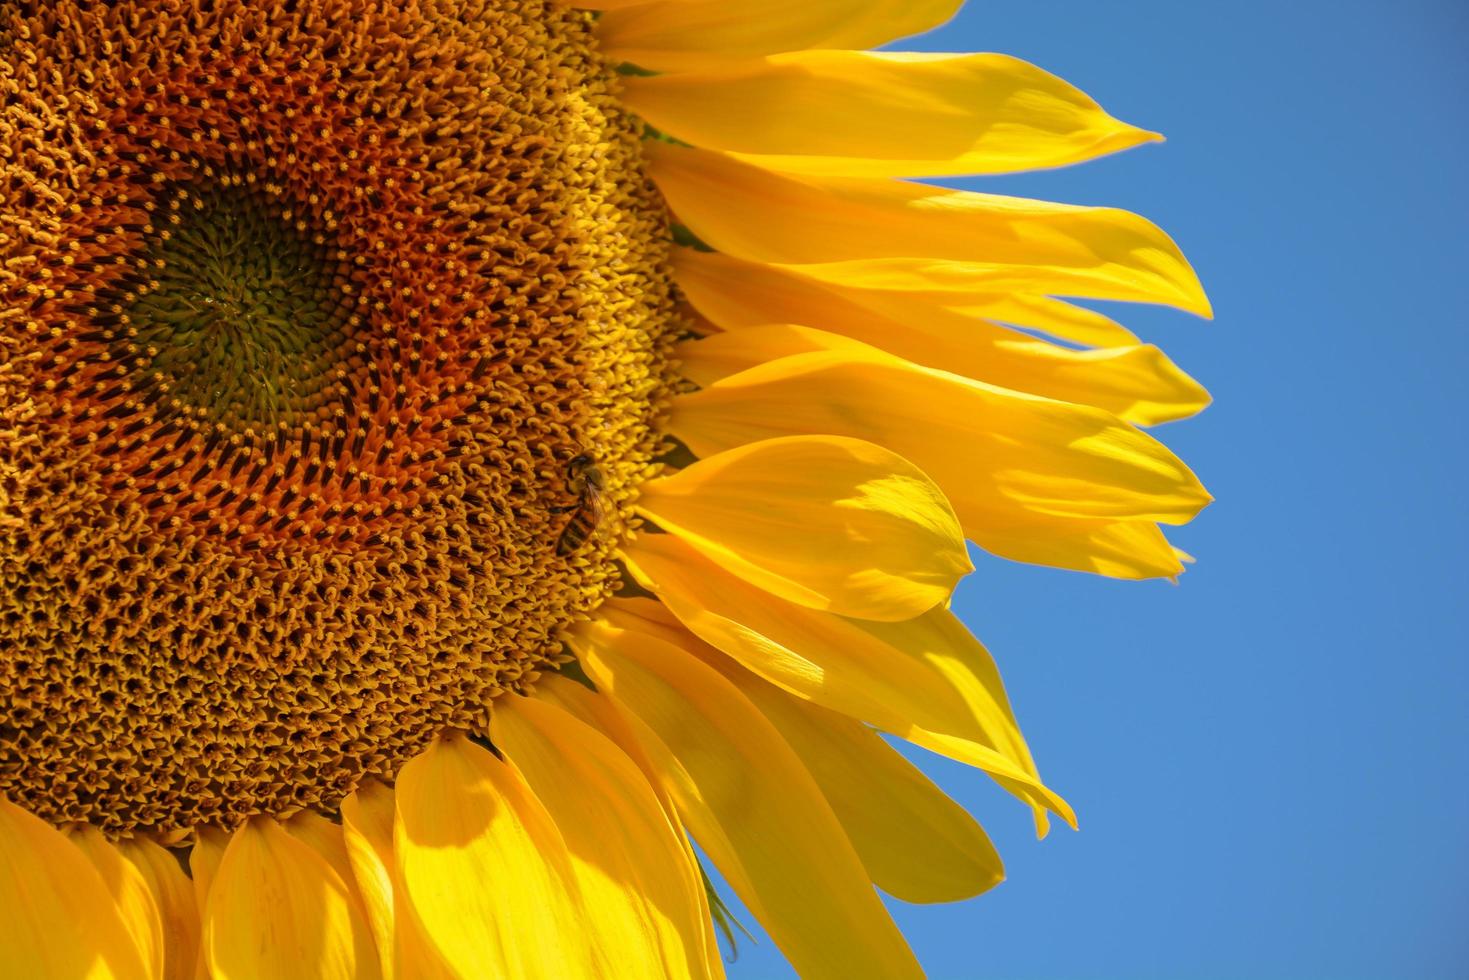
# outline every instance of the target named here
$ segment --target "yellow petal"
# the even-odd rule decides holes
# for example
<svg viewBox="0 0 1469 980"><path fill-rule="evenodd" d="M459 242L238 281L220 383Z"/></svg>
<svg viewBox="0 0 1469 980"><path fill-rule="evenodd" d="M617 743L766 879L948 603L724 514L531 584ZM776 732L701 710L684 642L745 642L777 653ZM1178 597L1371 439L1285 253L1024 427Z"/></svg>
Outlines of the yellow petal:
<svg viewBox="0 0 1469 980"><path fill-rule="evenodd" d="M1060 299L1009 292L997 295L962 296L952 293L916 294L906 289L895 292L860 292L861 300L868 308L891 318L901 316L907 321L926 318L946 322L984 317L1084 346L1113 347L1134 345L1139 339L1130 330L1103 314ZM828 282L824 288L842 290Z"/></svg>
<svg viewBox="0 0 1469 980"><path fill-rule="evenodd" d="M755 673L788 692L982 769L1034 808L1049 809L1073 823L1070 807L1042 784L1012 712L998 674L987 652L947 610L936 609L905 623L877 623L832 615L777 601L733 577L671 536L643 535L626 551L631 571L689 631ZM611 610L626 607L622 601L609 604Z"/></svg>
<svg viewBox="0 0 1469 980"><path fill-rule="evenodd" d="M650 0L578 0L576 7L584 9L602 11L613 11L628 8L639 7L649 4ZM681 6L691 0L663 0L667 6Z"/></svg>
<svg viewBox="0 0 1469 980"><path fill-rule="evenodd" d="M823 283L802 274L800 266L772 266L690 248L673 249L673 265L679 286L700 314L724 329L779 323L794 323L847 333L847 324L855 323L863 340L901 324L905 328L961 335L979 320L992 320L1049 334L1079 344L1108 347L1135 346L1139 340L1124 327L1101 314L1059 300L1013 293L960 295L946 292L926 293L907 289L892 291L865 289L851 283Z"/></svg>
<svg viewBox="0 0 1469 980"><path fill-rule="evenodd" d="M71 830L69 838L80 848L100 874L137 949L149 976L162 976L164 966L164 936L160 910L147 878L96 828L84 825Z"/></svg>
<svg viewBox="0 0 1469 980"><path fill-rule="evenodd" d="M190 876L192 880L201 921L215 874L232 835L216 827L200 827L195 829L188 860Z"/></svg>
<svg viewBox="0 0 1469 980"><path fill-rule="evenodd" d="M211 973L218 980L349 978L363 980L380 976L376 952L366 923L348 887L326 859L267 817L256 817L233 834L215 872L203 921L202 944Z"/></svg>
<svg viewBox="0 0 1469 980"><path fill-rule="evenodd" d="M713 248L746 260L779 264L839 264L824 271L828 278L889 289L893 260L910 260L898 267L913 275L912 259L926 260L917 270L934 269L934 282L916 276L912 288L945 288L945 275L956 276L953 267L984 279L993 291L1163 303L1204 315L1211 312L1198 279L1172 240L1151 222L1119 209L1081 207L949 189L902 181L812 177L771 172L717 152L654 142L646 143L650 172L680 222Z"/></svg>
<svg viewBox="0 0 1469 980"><path fill-rule="evenodd" d="M638 767L672 826L679 830L679 842L690 865L699 868L699 860L683 831L679 811L663 782L663 774L643 747L629 717L612 699L560 674L547 674L536 682L535 698L552 704L586 724L626 754ZM705 969L712 978L724 973L724 966L720 961L720 947L714 936L714 920L708 900L708 890L702 887L699 891L699 917L704 925Z"/></svg>
<svg viewBox="0 0 1469 980"><path fill-rule="evenodd" d="M670 825L679 830L678 838L687 862L698 868L698 859L682 830L677 808L662 781L662 775L642 744L633 728L633 723L611 698L598 694L586 686L559 674L547 674L537 681L534 694L537 699L556 706L581 721L618 747L638 768L657 799ZM703 943L706 955L706 974L719 977L724 971L713 929L714 923L706 892L702 887L699 892L700 918L704 926Z"/></svg>
<svg viewBox="0 0 1469 980"><path fill-rule="evenodd" d="M584 927L586 920L562 837L554 823L515 767L456 734L439 740L402 769L395 789L396 809L395 838L399 957L399 975L407 977L580 977L592 970ZM410 919L422 944L403 949L403 922Z"/></svg>
<svg viewBox="0 0 1469 980"><path fill-rule="evenodd" d="M162 976L167 980L188 980L195 975L199 945L200 920L192 884L173 852L146 838L135 837L117 842L117 849L142 875L158 909L162 928L164 959Z"/></svg>
<svg viewBox="0 0 1469 980"><path fill-rule="evenodd" d="M951 308L958 311L973 310L997 292L1006 292L1017 298L1037 294L1088 299L1132 301L1176 306L1207 318L1213 315L1201 293L1196 299L1165 295L1151 272L1137 275L1121 266L1131 259L1106 260L1094 267L1081 260L1076 265L989 262L913 257L888 257L783 266L829 288L859 290L870 296L913 296L919 303ZM983 314L1008 323L1029 326L1023 320L987 310ZM1145 252L1138 252L1140 265L1152 262Z"/></svg>
<svg viewBox="0 0 1469 980"><path fill-rule="evenodd" d="M0 976L28 980L143 980L151 972L101 874L80 848L57 830L4 798L0 798Z"/></svg>
<svg viewBox="0 0 1469 980"><path fill-rule="evenodd" d="M1183 572L1173 548L1157 525L1145 520L1111 522L1078 520L1061 523L1049 521L1015 522L1008 526L989 528L980 544L993 554L1030 563L1089 572L1115 578L1133 580L1175 577Z"/></svg>
<svg viewBox="0 0 1469 980"><path fill-rule="evenodd" d="M341 827L314 811L306 810L292 817L283 824L284 829L293 837L309 846L328 863L350 890L355 890L355 883Z"/></svg>
<svg viewBox="0 0 1469 980"><path fill-rule="evenodd" d="M602 606L601 615L609 625L654 636L691 653L719 671L759 708L801 759L827 798L874 883L907 902L953 902L979 893L1003 880L1003 866L985 832L972 818L870 728L851 718L788 694L688 632L663 603L645 599L615 599ZM1022 743L1020 749L1025 765L1034 770Z"/></svg>
<svg viewBox="0 0 1469 980"><path fill-rule="evenodd" d="M671 823L678 824L677 810L662 783L661 773L653 759L643 747L625 713L609 698L600 695L584 685L559 674L549 674L540 679L535 688L535 697L560 708L596 730L621 749L639 768L659 799Z"/></svg>
<svg viewBox="0 0 1469 980"><path fill-rule="evenodd" d="M366 897L359 887L346 836L345 822L339 825L313 811L306 810L290 818L283 826L289 834L309 846L328 863L348 889L357 915L366 922L372 935L379 971L385 978L392 975L392 947L384 954L379 935L380 924L368 906ZM388 812L388 840L391 840L391 808Z"/></svg>
<svg viewBox="0 0 1469 980"><path fill-rule="evenodd" d="M1038 67L1005 55L846 51L798 51L743 63L626 80L624 100L631 109L661 131L692 145L729 152L760 166L797 173L868 177L992 174L1061 166L1128 148L1160 137L1113 119L1085 94Z"/></svg>
<svg viewBox="0 0 1469 980"><path fill-rule="evenodd" d="M641 770L609 740L562 709L536 698L504 697L495 702L490 737L514 761L563 834L589 919L584 926L605 975L661 977L704 977L711 958L704 946L702 884L698 871Z"/></svg>
<svg viewBox="0 0 1469 980"><path fill-rule="evenodd" d="M1003 557L1128 577L1178 573L1178 562L1162 539L1128 566L1116 567L1115 545L1099 548L1095 538L1106 526L1124 522L1185 523L1211 500L1195 475L1161 443L1102 410L1024 395L906 362L881 352L844 349L794 355L730 376L674 402L671 429L700 458L769 438L798 433L831 433L869 440L910 460L944 489L968 536L985 549Z"/></svg>
<svg viewBox="0 0 1469 980"><path fill-rule="evenodd" d="M196 980L211 980L202 941L202 925L207 911L209 895L220 863L232 836L220 828L201 827L194 830L194 842L189 855L189 866L201 934L195 972Z"/></svg>
<svg viewBox="0 0 1469 980"><path fill-rule="evenodd" d="M601 47L610 57L658 71L705 67L712 62L739 61L765 54L811 48L867 48L931 29L950 19L963 0L803 0L795 5L786 0L678 0L640 5L604 0L581 5L617 9L602 16L597 26Z"/></svg>
<svg viewBox="0 0 1469 980"><path fill-rule="evenodd" d="M956 902L984 892L1004 879L1003 863L986 834L974 819L870 728L850 718L789 695L718 653L705 661L719 668L761 711L803 761L836 814L873 882L889 894L910 903Z"/></svg>
<svg viewBox="0 0 1469 980"><path fill-rule="evenodd" d="M859 440L825 435L775 439L746 445L703 459L674 475L645 483L637 508L647 516L746 579L792 602L866 618L892 620L908 618L947 599L959 578L971 571L960 526L943 495L920 470L889 451Z"/></svg>
<svg viewBox="0 0 1469 980"><path fill-rule="evenodd" d="M684 823L802 976L839 978L920 976L917 963L870 885L863 868L814 780L775 730L729 682L694 657L651 636L592 624L577 639L586 669L601 691L625 706L646 749L654 759Z"/></svg>
<svg viewBox="0 0 1469 980"><path fill-rule="evenodd" d="M379 954L384 980L390 980L395 974L394 932L393 835L395 805L392 790L375 780L367 780L342 802L342 833L349 863Z"/></svg>
<svg viewBox="0 0 1469 980"><path fill-rule="evenodd" d="M941 327L914 330L876 316L834 321L837 333L790 325L770 325L731 330L679 347L680 372L695 383L706 386L721 378L780 357L818 350L870 351L877 348L920 365L935 368L1005 388L1104 409L1133 424L1153 424L1194 415L1209 403L1209 394L1151 344L1094 351L1073 350L1031 338L978 319L959 332Z"/></svg>

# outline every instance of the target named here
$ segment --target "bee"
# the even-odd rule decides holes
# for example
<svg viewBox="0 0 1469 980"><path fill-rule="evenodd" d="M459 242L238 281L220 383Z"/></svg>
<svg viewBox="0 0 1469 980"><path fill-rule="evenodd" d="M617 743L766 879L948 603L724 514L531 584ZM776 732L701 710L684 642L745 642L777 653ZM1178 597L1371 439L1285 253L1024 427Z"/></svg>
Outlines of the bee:
<svg viewBox="0 0 1469 980"><path fill-rule="evenodd" d="M575 503L551 509L554 514L570 511L570 516L557 541L557 554L563 556L569 555L581 548L601 524L605 515L603 496L605 485L604 477L591 455L582 453L569 460L566 471L568 492L575 497Z"/></svg>

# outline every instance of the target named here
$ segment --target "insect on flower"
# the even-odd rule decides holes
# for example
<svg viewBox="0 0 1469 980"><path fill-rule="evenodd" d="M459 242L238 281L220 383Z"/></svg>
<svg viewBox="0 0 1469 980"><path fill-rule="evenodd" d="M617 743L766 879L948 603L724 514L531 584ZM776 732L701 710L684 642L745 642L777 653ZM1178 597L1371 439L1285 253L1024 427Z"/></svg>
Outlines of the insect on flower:
<svg viewBox="0 0 1469 980"><path fill-rule="evenodd" d="M568 492L575 498L575 502L569 505L552 508L552 513L564 513L569 511L571 515L557 539L557 554L564 556L578 551L604 522L606 511L604 502L605 478L591 455L583 453L576 456L568 463L566 470Z"/></svg>

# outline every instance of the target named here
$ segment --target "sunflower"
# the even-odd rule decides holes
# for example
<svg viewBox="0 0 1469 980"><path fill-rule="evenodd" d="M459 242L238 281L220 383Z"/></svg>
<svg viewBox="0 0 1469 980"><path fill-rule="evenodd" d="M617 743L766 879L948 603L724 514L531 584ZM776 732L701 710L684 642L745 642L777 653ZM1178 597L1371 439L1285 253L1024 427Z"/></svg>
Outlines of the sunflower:
<svg viewBox="0 0 1469 980"><path fill-rule="evenodd" d="M1130 579L1177 576L1181 557L1158 528L1187 521L1210 500L1193 473L1140 427L1195 414L1208 396L1162 354L1110 319L1058 297L1163 303L1208 315L1200 284L1169 237L1140 217L898 180L1058 167L1153 140L1047 72L1002 55L862 51L943 23L960 0L409 0L2 0L0 31L0 976L21 978L718 976L729 922L692 839L802 975L902 977L920 972L873 886L910 903L961 900L1001 881L1002 865L981 828L884 740L883 732L980 768L1032 810L1039 830L1073 812L1039 777L989 655L947 608L973 542L988 555Z"/></svg>

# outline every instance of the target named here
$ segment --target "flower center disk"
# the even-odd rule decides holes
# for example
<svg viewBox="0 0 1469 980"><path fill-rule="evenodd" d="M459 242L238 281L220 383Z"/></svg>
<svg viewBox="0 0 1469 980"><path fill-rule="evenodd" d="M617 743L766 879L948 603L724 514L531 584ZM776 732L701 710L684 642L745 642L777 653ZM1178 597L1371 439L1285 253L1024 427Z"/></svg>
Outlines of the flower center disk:
<svg viewBox="0 0 1469 980"><path fill-rule="evenodd" d="M361 376L365 360L354 351L352 331L361 321L352 313L350 268L344 249L328 247L323 235L303 220L299 229L291 224L292 211L263 194L251 194L227 184L193 192L184 188L169 198L164 236L149 244L141 264L152 279L118 298L130 328L115 354L124 359L135 346L146 351L140 371L155 374L153 392L167 393L172 410L194 409L198 416L235 433L290 431L305 422L325 423L335 407L351 408L349 378Z"/></svg>
<svg viewBox="0 0 1469 980"><path fill-rule="evenodd" d="M429 0L404 13L387 0L334 0L305 4L197 3L164 13L148 0L102 4L34 1L0 5L0 43L18 86L0 113L0 197L15 203L0 301L0 793L53 822L86 821L112 832L236 824L248 814L330 809L366 775L388 777L446 727L479 728L493 697L525 686L562 655L557 633L596 607L616 584L611 530L587 527L581 499L593 483L615 525L658 447L651 423L670 384L665 352L676 330L665 269L666 218L640 170L637 129L617 107L585 15L534 0Z"/></svg>

